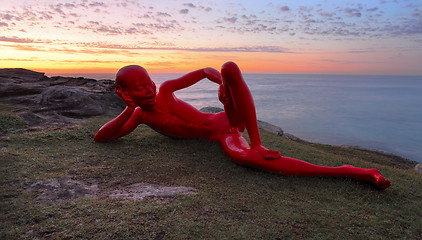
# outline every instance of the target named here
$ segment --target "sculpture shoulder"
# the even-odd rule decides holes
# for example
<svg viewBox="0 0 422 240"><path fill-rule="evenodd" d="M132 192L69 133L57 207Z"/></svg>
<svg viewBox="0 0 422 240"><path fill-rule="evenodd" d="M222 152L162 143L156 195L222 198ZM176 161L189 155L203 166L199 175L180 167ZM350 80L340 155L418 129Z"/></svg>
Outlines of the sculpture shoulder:
<svg viewBox="0 0 422 240"><path fill-rule="evenodd" d="M170 80L163 82L160 86L159 88L159 92L165 94L170 94L174 92L175 90L176 92L175 85L175 80Z"/></svg>
<svg viewBox="0 0 422 240"><path fill-rule="evenodd" d="M139 107L136 107L131 117L131 120L137 122L137 124L143 123L144 121L145 116L145 112Z"/></svg>

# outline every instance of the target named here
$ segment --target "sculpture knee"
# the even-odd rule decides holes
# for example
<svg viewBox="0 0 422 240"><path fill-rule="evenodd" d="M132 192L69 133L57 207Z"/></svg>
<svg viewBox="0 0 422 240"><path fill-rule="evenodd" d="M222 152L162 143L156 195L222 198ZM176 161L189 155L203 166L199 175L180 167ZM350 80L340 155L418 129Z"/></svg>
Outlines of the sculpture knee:
<svg viewBox="0 0 422 240"><path fill-rule="evenodd" d="M241 72L238 66L233 62L225 62L227 63L223 64L221 71L222 78L223 80L223 84L226 84L230 86L234 84L239 84L237 83L243 82L243 78L241 74Z"/></svg>
<svg viewBox="0 0 422 240"><path fill-rule="evenodd" d="M222 70L229 70L240 71L240 70L237 65L237 64L231 61L224 63L222 67Z"/></svg>

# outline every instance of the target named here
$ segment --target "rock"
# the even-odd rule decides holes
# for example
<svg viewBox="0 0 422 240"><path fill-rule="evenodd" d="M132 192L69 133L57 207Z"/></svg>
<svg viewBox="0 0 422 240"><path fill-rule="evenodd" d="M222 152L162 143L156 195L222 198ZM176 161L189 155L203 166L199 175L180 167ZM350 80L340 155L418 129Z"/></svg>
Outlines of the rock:
<svg viewBox="0 0 422 240"><path fill-rule="evenodd" d="M200 109L201 112L208 113L216 113L224 111L224 109L216 107L212 107L208 106L210 107L205 107Z"/></svg>
<svg viewBox="0 0 422 240"><path fill-rule="evenodd" d="M42 108L37 110L38 112L49 111L55 111L59 114L67 117L80 118L89 117L103 114L104 112L102 106L99 102L94 100L94 94L86 91L77 87L59 86L48 88L41 93L40 105L46 106Z"/></svg>
<svg viewBox="0 0 422 240"><path fill-rule="evenodd" d="M0 69L0 79L4 78L15 79L24 79L27 81L38 81L44 78L46 74L39 72L37 72L21 68L3 68L5 69Z"/></svg>
<svg viewBox="0 0 422 240"><path fill-rule="evenodd" d="M288 133L284 133L283 136L283 138L291 140L297 142L309 143L309 142L298 137Z"/></svg>
<svg viewBox="0 0 422 240"><path fill-rule="evenodd" d="M415 168L415 169L418 173L422 174L422 164L420 163L416 165Z"/></svg>
<svg viewBox="0 0 422 240"><path fill-rule="evenodd" d="M265 130L272 133L276 134L280 136L283 136L284 134L283 130L279 127L263 121L259 120L257 120L258 126L258 128Z"/></svg>
<svg viewBox="0 0 422 240"><path fill-rule="evenodd" d="M20 116L28 122L29 126L36 126L69 125L77 123L86 118L99 115L106 114L117 115L124 109L125 105L114 92L114 82L111 80L100 80L81 78L62 77L58 76L49 78L43 73L18 68L16 69L0 69L0 103L15 104L26 107L16 112Z"/></svg>

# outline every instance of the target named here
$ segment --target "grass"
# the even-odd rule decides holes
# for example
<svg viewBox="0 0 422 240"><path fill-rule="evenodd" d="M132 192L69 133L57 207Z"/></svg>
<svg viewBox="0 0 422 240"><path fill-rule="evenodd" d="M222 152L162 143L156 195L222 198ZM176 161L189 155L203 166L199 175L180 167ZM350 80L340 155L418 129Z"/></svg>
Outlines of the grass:
<svg viewBox="0 0 422 240"><path fill-rule="evenodd" d="M4 135L0 137L0 239L319 239L422 239L422 177L406 164L395 161L394 157L327 145L293 142L266 132L260 132L265 146L280 151L283 155L301 159L317 164L332 166L351 164L355 166L380 169L383 174L392 181L392 186L383 192L368 184L348 179L309 177L285 177L238 165L231 162L216 143L195 139L172 139L158 134L142 125L131 134L110 143L95 143L92 138L100 126L112 117L104 116L91 119L81 126L61 129L26 130L10 109L1 106L0 122ZM151 199L140 201L121 200L108 198L86 198L56 203L39 203L35 201L37 193L24 190L23 182L61 177L65 175L72 175L79 179L96 179L102 189L142 182L171 186L187 186L196 188L199 194L178 196L166 205Z"/></svg>
<svg viewBox="0 0 422 240"><path fill-rule="evenodd" d="M18 110L19 108L18 106L8 105L0 105L0 136L5 134L12 133L17 133L22 132L22 131L26 126L27 125L25 121L13 113L14 110Z"/></svg>

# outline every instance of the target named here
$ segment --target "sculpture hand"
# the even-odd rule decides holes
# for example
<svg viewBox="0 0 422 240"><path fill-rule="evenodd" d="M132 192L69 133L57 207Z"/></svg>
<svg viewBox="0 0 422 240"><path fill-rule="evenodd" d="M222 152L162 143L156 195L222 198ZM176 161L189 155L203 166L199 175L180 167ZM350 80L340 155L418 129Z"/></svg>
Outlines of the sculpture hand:
<svg viewBox="0 0 422 240"><path fill-rule="evenodd" d="M136 107L136 104L131 100L124 99L122 96L121 99L125 102L126 106L131 107Z"/></svg>
<svg viewBox="0 0 422 240"><path fill-rule="evenodd" d="M130 97L126 96L122 93L121 88L116 86L115 91L115 92L122 100L128 107L136 107L136 105Z"/></svg>
<svg viewBox="0 0 422 240"><path fill-rule="evenodd" d="M225 92L225 90L223 84L221 84L218 91L218 95L220 102L224 104L225 105L230 103L230 101L228 97Z"/></svg>
<svg viewBox="0 0 422 240"><path fill-rule="evenodd" d="M205 74L208 79L218 84L220 84L222 83L221 76L220 72L215 69L211 68L205 68L204 71Z"/></svg>

